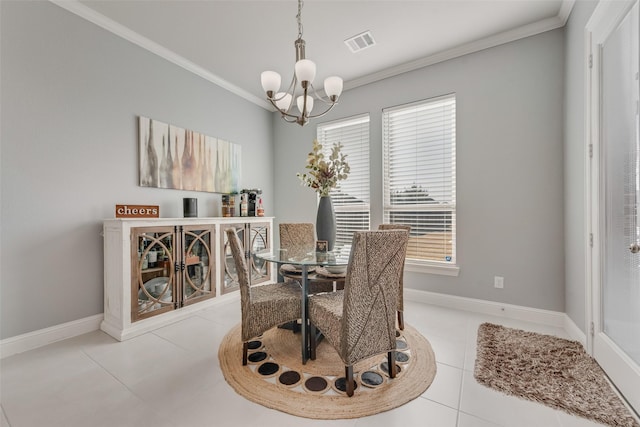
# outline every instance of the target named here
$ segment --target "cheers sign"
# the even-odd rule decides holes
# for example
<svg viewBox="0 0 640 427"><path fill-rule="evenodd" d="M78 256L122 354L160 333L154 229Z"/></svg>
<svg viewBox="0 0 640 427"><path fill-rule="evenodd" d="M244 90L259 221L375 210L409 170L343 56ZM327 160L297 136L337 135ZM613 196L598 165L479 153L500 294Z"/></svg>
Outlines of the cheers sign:
<svg viewBox="0 0 640 427"><path fill-rule="evenodd" d="M159 218L159 206L155 205L116 205L115 210L115 214L116 218Z"/></svg>

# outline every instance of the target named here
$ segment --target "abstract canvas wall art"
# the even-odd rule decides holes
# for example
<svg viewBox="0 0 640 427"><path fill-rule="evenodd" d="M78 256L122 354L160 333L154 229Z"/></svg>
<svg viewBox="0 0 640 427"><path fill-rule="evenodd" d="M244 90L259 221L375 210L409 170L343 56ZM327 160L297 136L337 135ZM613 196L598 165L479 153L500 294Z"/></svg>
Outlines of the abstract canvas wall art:
<svg viewBox="0 0 640 427"><path fill-rule="evenodd" d="M139 186L221 193L236 193L240 191L241 159L241 146L222 139L213 137L148 118L139 116Z"/></svg>

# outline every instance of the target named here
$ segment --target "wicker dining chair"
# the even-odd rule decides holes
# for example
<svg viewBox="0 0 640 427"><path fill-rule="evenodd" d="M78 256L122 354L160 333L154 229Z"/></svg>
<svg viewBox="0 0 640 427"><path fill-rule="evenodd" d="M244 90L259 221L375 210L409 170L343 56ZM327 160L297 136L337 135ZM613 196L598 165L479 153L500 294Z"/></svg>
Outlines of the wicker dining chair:
<svg viewBox="0 0 640 427"><path fill-rule="evenodd" d="M398 285L408 240L408 232L401 230L354 232L344 291L311 295L308 300L310 324L311 351L310 355L313 360L316 354L316 328L320 330L328 342L335 348L345 365L346 392L349 397L354 394L353 365L359 361L387 351L388 374L390 378L396 377L396 364L395 357L396 339L395 316L399 289Z"/></svg>
<svg viewBox="0 0 640 427"><path fill-rule="evenodd" d="M400 330L404 330L404 323L403 312L404 308L403 301L403 286L404 264L403 260L403 266L400 277L399 282L398 307L397 305L397 317L398 327ZM404 230L410 233L411 227L407 225L399 224L380 224L378 228L380 230ZM405 257L406 259L406 252Z"/></svg>
<svg viewBox="0 0 640 427"><path fill-rule="evenodd" d="M280 248L289 250L293 252L298 251L303 253L315 250L315 245L316 241L315 234L315 225L312 223L281 223L279 226ZM329 292L333 291L333 280L325 279L318 277L313 277L309 279L309 293ZM285 282L293 280L299 283L300 279L300 274L292 274L292 265L284 264L280 269L280 274L285 278Z"/></svg>
<svg viewBox="0 0 640 427"><path fill-rule="evenodd" d="M226 229L227 237L236 268L240 290L241 302L241 332L243 344L243 365L247 364L248 343L251 339L258 336L272 328L299 319L301 315L301 294L300 287L295 283L280 283L249 285L249 274L242 245L234 227Z"/></svg>
<svg viewBox="0 0 640 427"><path fill-rule="evenodd" d="M315 227L313 223L281 223L279 226L280 248L285 248L304 247L315 248Z"/></svg>

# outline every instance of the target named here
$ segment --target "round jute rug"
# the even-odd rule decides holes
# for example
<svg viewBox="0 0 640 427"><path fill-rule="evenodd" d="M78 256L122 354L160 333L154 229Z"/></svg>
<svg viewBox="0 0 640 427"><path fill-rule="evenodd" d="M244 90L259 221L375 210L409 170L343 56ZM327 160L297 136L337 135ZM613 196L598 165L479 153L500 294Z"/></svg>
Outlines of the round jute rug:
<svg viewBox="0 0 640 427"><path fill-rule="evenodd" d="M336 419L364 417L396 408L420 396L431 384L436 374L435 356L430 344L422 335L409 325L405 325L405 330L398 333L396 358L398 373L395 379L388 378L386 353L363 361L354 366L356 388L353 397L348 397L344 391L344 365L336 352L328 342L322 340L318 346L316 361L309 360L304 366L301 362L300 335L289 330L274 328L250 343L249 364L242 366L242 344L239 324L225 335L218 354L222 371L227 382L242 396L261 405L297 416L315 419Z"/></svg>

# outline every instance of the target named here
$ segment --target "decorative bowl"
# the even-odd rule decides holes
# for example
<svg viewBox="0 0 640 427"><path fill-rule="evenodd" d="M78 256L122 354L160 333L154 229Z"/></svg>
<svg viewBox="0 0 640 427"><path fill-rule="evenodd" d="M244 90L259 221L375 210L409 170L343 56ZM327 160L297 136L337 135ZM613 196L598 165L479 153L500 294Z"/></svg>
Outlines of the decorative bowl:
<svg viewBox="0 0 640 427"><path fill-rule="evenodd" d="M341 266L325 266L325 269L329 272L333 274L338 274L345 273L346 271L347 266L343 265Z"/></svg>

